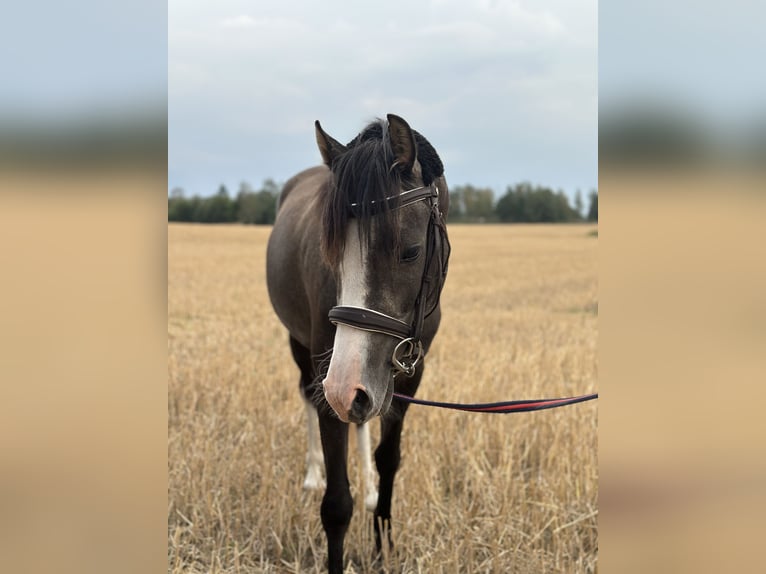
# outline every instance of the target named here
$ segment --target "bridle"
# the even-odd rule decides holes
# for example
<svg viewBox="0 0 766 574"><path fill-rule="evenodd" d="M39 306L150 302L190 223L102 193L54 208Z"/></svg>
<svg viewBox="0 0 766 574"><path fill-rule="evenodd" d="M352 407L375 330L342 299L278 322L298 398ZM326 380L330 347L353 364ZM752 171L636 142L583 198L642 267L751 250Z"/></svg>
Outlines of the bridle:
<svg viewBox="0 0 766 574"><path fill-rule="evenodd" d="M395 371L411 378L424 353L421 337L424 321L437 307L446 276L450 249L443 215L440 208L438 187L434 183L423 186L386 197L377 204L374 200L369 204L375 213L387 209L400 209L421 201L428 201L430 208L430 215L428 224L425 257L425 265L419 292L415 301L413 321L408 323L376 310L352 306L335 306L328 313L329 320L336 325L341 324L357 329L387 335L400 340L392 354L392 363ZM351 210L358 208L358 204L351 203ZM437 265L434 273L430 273L432 265Z"/></svg>
<svg viewBox="0 0 766 574"><path fill-rule="evenodd" d="M424 320L436 309L446 276L450 248L443 215L439 207L439 191L434 183L387 197L380 202L390 209L402 208L420 201L429 201L431 211L427 230L426 259L420 289L415 302L413 323L408 323L376 310L351 306L335 306L329 312L329 320L336 325L341 324L357 329L391 336L399 340L392 355L392 363L395 371L411 378L424 354L421 338ZM402 402L473 412L494 413L517 413L565 406L598 398L598 394L593 394L555 399L521 400L492 403L464 404L421 400L404 394L393 393L393 397ZM372 201L370 205L373 213L386 209ZM429 273L433 264L437 264L436 273ZM351 203L352 213L360 205ZM430 307L427 301L432 298Z"/></svg>

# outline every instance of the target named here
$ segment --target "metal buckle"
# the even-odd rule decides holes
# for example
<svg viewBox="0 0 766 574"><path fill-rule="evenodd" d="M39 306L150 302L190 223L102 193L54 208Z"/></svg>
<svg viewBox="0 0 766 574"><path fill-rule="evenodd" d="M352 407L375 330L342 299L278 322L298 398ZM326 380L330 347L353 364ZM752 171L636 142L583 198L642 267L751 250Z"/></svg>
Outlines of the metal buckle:
<svg viewBox="0 0 766 574"><path fill-rule="evenodd" d="M421 341L415 341L410 337L399 342L395 348L392 355L392 362L395 368L409 377L413 376L417 365L421 359L423 354L423 349Z"/></svg>

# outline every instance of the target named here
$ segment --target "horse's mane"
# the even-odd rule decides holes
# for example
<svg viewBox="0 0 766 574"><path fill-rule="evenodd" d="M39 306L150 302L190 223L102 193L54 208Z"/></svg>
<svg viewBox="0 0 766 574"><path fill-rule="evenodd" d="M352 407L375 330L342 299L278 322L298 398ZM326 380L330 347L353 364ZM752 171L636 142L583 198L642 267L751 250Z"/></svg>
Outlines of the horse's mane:
<svg viewBox="0 0 766 574"><path fill-rule="evenodd" d="M398 252L400 223L397 199L390 204L383 199L401 191L413 187L415 183L402 176L401 170L390 168L396 160L388 136L387 121L378 119L367 126L346 146L347 150L335 159L331 168L331 175L324 190L325 198L324 202L322 251L329 264L335 268L342 257L349 218L356 218L360 223L358 227L361 243L370 248L374 230L387 254L392 257ZM429 185L443 174L443 165L436 151L424 137L413 130L418 150L418 159L424 184Z"/></svg>
<svg viewBox="0 0 766 574"><path fill-rule="evenodd" d="M444 167L438 154L429 141L416 130L412 130L415 137L417 148L417 157L421 167L424 185L428 186L444 173ZM385 132L387 139L386 120L378 120L368 125L357 137L347 144L348 149L360 143L372 139L382 140Z"/></svg>

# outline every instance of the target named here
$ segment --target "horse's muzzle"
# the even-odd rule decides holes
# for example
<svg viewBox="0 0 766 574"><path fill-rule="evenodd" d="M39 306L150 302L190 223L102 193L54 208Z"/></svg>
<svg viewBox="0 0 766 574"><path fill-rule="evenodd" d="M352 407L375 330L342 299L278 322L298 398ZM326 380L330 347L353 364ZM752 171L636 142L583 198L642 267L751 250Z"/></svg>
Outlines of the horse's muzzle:
<svg viewBox="0 0 766 574"><path fill-rule="evenodd" d="M360 384L350 386L327 384L327 378L322 383L326 400L338 416L343 422L361 424L365 422L374 416L374 402L369 392Z"/></svg>

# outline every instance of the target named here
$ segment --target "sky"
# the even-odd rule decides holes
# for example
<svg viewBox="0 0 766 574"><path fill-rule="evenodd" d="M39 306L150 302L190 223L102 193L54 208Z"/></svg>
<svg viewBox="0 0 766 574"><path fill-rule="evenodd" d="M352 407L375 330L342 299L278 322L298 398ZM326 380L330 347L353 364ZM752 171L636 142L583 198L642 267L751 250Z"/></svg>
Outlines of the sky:
<svg viewBox="0 0 766 574"><path fill-rule="evenodd" d="M448 184L490 187L500 196L508 186L524 180L566 191L572 197L578 188L585 194L597 186L597 116L598 112L597 5L596 0L454 0L365 2L313 1L169 0L168 11L168 188L182 187L188 195L210 195L223 183L233 195L243 180L256 186L269 177L281 183L299 171L321 162L314 135L314 121L318 119L329 134L346 144L369 122L390 112L401 116L435 146L443 161Z"/></svg>

